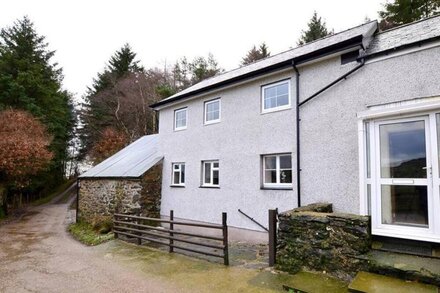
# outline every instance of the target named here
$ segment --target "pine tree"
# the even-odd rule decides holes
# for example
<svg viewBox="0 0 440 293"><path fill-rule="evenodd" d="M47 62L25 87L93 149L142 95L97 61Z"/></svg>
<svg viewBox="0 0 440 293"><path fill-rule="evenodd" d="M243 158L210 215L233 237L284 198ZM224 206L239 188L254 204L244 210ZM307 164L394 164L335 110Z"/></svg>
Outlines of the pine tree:
<svg viewBox="0 0 440 293"><path fill-rule="evenodd" d="M379 11L379 15L381 18L380 26L381 30L385 30L393 27L408 23L439 14L440 12L440 0L395 0L392 2L387 2L383 5L385 10Z"/></svg>
<svg viewBox="0 0 440 293"><path fill-rule="evenodd" d="M329 31L326 26L326 23L318 16L316 11L315 11L311 19L307 25L308 27L306 31L302 31L302 35L298 41L298 45L303 45L310 42L327 36L333 34L333 30Z"/></svg>
<svg viewBox="0 0 440 293"><path fill-rule="evenodd" d="M257 50L255 44L252 49L248 51L246 55L242 60L241 65L244 66L259 60L270 56L270 53L266 44L264 42L261 44Z"/></svg>
<svg viewBox="0 0 440 293"><path fill-rule="evenodd" d="M93 81L92 86L88 88L88 96L95 94L102 90L110 88L114 82L114 81L128 73L139 72L143 72L144 68L139 65L140 60L136 60L136 53L131 50L130 44L126 43L109 58L108 64L102 73L98 73L96 78Z"/></svg>
<svg viewBox="0 0 440 293"><path fill-rule="evenodd" d="M140 61L136 59L136 54L131 48L129 44L125 44L111 56L103 72L97 74L97 78L93 79L92 86L88 88L87 92L84 98L85 102L81 114L81 119L84 126L79 130L79 134L81 142L80 158L84 157L92 148L93 144L95 144L98 138L107 127L114 127L118 124L115 120L114 112L116 100L115 98L118 94L117 86L121 80L145 73L144 68L139 65Z"/></svg>
<svg viewBox="0 0 440 293"><path fill-rule="evenodd" d="M175 91L180 91L203 80L214 76L224 71L221 67L219 67L218 63L214 56L210 53L207 58L200 56L194 58L192 62L188 61L186 57L184 57L177 61L173 69L173 73L174 85Z"/></svg>
<svg viewBox="0 0 440 293"><path fill-rule="evenodd" d="M48 50L48 45L45 41L45 37L37 34L33 24L27 16L17 21L10 27L5 28L0 31L0 109L12 108L25 110L37 117L44 123L53 139L49 149L55 154L47 174L38 177L39 183L34 182L35 189L44 186L49 188L63 179L64 171L64 165L67 159L67 146L72 132L73 120L71 101L71 94L61 88L62 77L62 69L52 62L54 51Z"/></svg>

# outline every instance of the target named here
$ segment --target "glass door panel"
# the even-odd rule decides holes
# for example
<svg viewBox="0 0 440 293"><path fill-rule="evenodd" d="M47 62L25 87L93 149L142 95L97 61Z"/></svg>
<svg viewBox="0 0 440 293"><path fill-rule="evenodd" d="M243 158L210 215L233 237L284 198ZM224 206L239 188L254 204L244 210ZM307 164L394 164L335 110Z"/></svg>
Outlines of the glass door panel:
<svg viewBox="0 0 440 293"><path fill-rule="evenodd" d="M428 227L428 201L427 186L414 186L392 185L381 185L382 219L382 224L388 224L421 227Z"/></svg>
<svg viewBox="0 0 440 293"><path fill-rule="evenodd" d="M425 128L425 121L415 121L409 122L385 124L380 125L380 156L381 178L426 178L426 151Z"/></svg>
<svg viewBox="0 0 440 293"><path fill-rule="evenodd" d="M377 192L380 205L379 211L375 212L378 217L377 220L382 225L400 227L429 228L429 194L431 190L428 183L428 173L429 153L427 149L427 143L428 131L427 126L428 122L427 118L421 117L422 118L403 119L392 122L384 122L378 123L378 144L377 149L379 154L378 163L378 178Z"/></svg>

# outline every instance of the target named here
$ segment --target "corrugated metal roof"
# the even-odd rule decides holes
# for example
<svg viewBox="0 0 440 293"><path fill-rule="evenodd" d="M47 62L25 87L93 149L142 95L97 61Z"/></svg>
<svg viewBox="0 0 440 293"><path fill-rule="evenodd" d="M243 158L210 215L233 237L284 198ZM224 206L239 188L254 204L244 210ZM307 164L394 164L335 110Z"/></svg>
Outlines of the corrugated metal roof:
<svg viewBox="0 0 440 293"><path fill-rule="evenodd" d="M434 38L440 36L440 16L436 16L427 19L401 26L376 34L367 51L367 54L375 54L403 46Z"/></svg>
<svg viewBox="0 0 440 293"><path fill-rule="evenodd" d="M80 178L101 177L131 177L133 178L142 176L145 172L159 162L163 157L158 146L158 134L144 136L129 145L123 149L86 172L79 176Z"/></svg>
<svg viewBox="0 0 440 293"><path fill-rule="evenodd" d="M366 37L370 37L377 30L377 21L372 21L361 25L329 36L292 49L266 58L247 65L204 80L161 101L156 104L159 104L170 101L191 93L237 77L244 75L278 64L306 55L314 52L337 44L342 42L359 36Z"/></svg>

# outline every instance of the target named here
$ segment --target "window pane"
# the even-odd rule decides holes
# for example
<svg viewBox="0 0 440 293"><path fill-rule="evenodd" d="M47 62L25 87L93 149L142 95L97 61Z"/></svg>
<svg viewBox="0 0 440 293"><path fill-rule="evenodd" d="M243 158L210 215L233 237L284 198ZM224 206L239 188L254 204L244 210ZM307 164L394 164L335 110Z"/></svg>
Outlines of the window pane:
<svg viewBox="0 0 440 293"><path fill-rule="evenodd" d="M208 103L207 106L207 111L210 112L218 111L219 109L219 101L215 101L215 102Z"/></svg>
<svg viewBox="0 0 440 293"><path fill-rule="evenodd" d="M205 171L204 178L204 183L210 184L211 182L211 163L204 163L204 173Z"/></svg>
<svg viewBox="0 0 440 293"><path fill-rule="evenodd" d="M411 186L389 185L382 185L381 189L382 213L382 223L387 224L411 226L428 227L428 209L427 186Z"/></svg>
<svg viewBox="0 0 440 293"><path fill-rule="evenodd" d="M219 163L218 162L214 162L213 165L214 168L219 168Z"/></svg>
<svg viewBox="0 0 440 293"><path fill-rule="evenodd" d="M265 169L267 170L272 169L276 169L276 157L272 156L274 157L267 157L263 158L265 159Z"/></svg>
<svg viewBox="0 0 440 293"><path fill-rule="evenodd" d="M264 106L265 109L269 109L275 107L276 107L276 98L274 97L272 98L265 98L264 101L265 105Z"/></svg>
<svg viewBox="0 0 440 293"><path fill-rule="evenodd" d="M416 121L412 122L408 122L380 125L380 154L381 178L426 178L426 155L425 128L424 121Z"/></svg>
<svg viewBox="0 0 440 293"><path fill-rule="evenodd" d="M281 95L283 96L278 96L277 99L277 106L281 106L288 105L289 103L288 95Z"/></svg>
<svg viewBox="0 0 440 293"><path fill-rule="evenodd" d="M177 184L181 183L179 181L179 172L175 172L177 171L173 172L174 176L173 177L173 184Z"/></svg>
<svg viewBox="0 0 440 293"><path fill-rule="evenodd" d="M266 170L265 173L265 183L277 183L276 180L276 171L274 170Z"/></svg>
<svg viewBox="0 0 440 293"><path fill-rule="evenodd" d="M179 164L174 164L173 167L174 165L174 170L178 170L179 168Z"/></svg>
<svg viewBox="0 0 440 293"><path fill-rule="evenodd" d="M288 83L285 83L281 84L276 87L277 89L277 96L286 95L288 95Z"/></svg>
<svg viewBox="0 0 440 293"><path fill-rule="evenodd" d="M176 128L185 127L186 125L186 109L184 110L180 110L175 113L175 120L176 118L175 124Z"/></svg>
<svg viewBox="0 0 440 293"><path fill-rule="evenodd" d="M292 168L292 164L291 155L282 155L284 156L280 156L280 169L290 169Z"/></svg>
<svg viewBox="0 0 440 293"><path fill-rule="evenodd" d="M219 185L219 172L218 170L214 170L213 173L213 184L215 185Z"/></svg>
<svg viewBox="0 0 440 293"><path fill-rule="evenodd" d="M218 120L220 117L220 101L216 101L214 102L210 102L206 104L206 121Z"/></svg>
<svg viewBox="0 0 440 293"><path fill-rule="evenodd" d="M280 183L292 183L292 171L290 170L281 170L280 175Z"/></svg>
<svg viewBox="0 0 440 293"><path fill-rule="evenodd" d="M276 87L269 87L264 90L264 94L265 98L267 98L276 97L277 93Z"/></svg>
<svg viewBox="0 0 440 293"><path fill-rule="evenodd" d="M185 183L185 164L182 164L181 167L181 183Z"/></svg>

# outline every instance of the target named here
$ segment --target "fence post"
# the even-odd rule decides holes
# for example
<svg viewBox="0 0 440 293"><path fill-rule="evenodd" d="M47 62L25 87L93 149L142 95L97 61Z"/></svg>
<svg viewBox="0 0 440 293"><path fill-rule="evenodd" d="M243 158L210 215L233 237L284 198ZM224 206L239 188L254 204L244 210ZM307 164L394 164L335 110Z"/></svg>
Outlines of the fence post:
<svg viewBox="0 0 440 293"><path fill-rule="evenodd" d="M172 232L174 228L174 222L173 224L174 216L174 211L172 210L170 210L170 221L169 228L170 232L169 247L169 253L173 253L174 251L173 242L174 242L172 238L174 235L174 233Z"/></svg>
<svg viewBox="0 0 440 293"><path fill-rule="evenodd" d="M138 245L141 245L142 243L142 239L138 237L137 242ZM136 219L136 224L141 224L139 219ZM137 214L138 217L142 216L141 215L140 210ZM141 234L139 231L138 236L142 236L142 232ZM138 229L139 229L139 227L135 227Z"/></svg>
<svg viewBox="0 0 440 293"><path fill-rule="evenodd" d="M117 224L115 222L117 219L115 215L113 217L113 228L114 238L116 239L118 238L118 234L115 230L114 226Z"/></svg>
<svg viewBox="0 0 440 293"><path fill-rule="evenodd" d="M269 266L273 267L276 263L276 254L277 234L277 210L271 209L269 211Z"/></svg>
<svg viewBox="0 0 440 293"><path fill-rule="evenodd" d="M224 212L222 214L222 226L223 236L223 240L224 250L223 248L224 256L224 265L229 265L229 261L228 244L228 233L227 218L227 214L228 213Z"/></svg>

